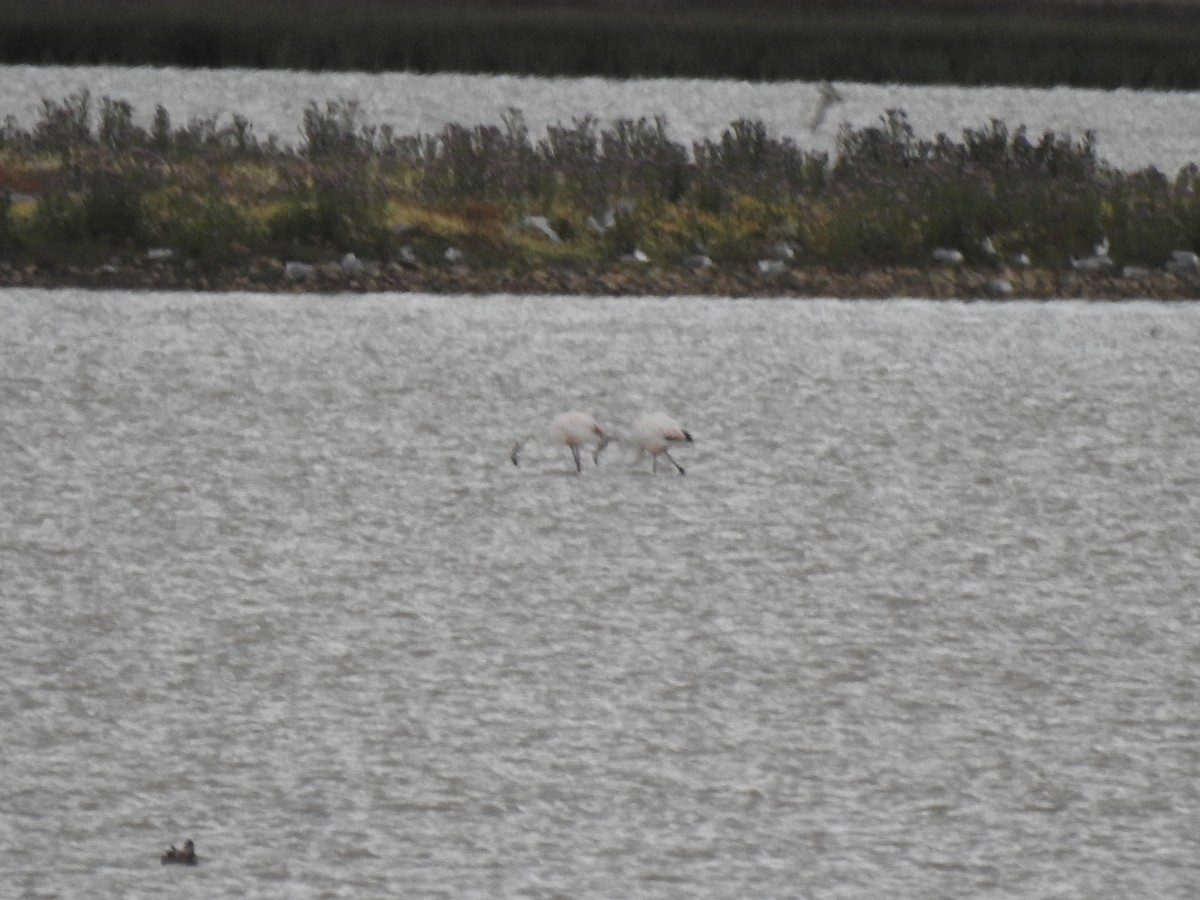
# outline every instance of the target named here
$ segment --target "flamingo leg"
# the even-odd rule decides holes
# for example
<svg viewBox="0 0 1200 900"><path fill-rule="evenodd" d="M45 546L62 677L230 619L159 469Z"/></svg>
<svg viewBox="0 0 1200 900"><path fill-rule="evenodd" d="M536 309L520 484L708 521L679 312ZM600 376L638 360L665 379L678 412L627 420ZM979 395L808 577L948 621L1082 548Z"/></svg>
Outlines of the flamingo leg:
<svg viewBox="0 0 1200 900"><path fill-rule="evenodd" d="M582 467L579 449L577 445L572 445L571 449L578 474L582 472Z"/></svg>
<svg viewBox="0 0 1200 900"><path fill-rule="evenodd" d="M664 449L662 454L673 464L678 471L680 475L685 475L686 473L685 469L676 462L665 449Z"/></svg>

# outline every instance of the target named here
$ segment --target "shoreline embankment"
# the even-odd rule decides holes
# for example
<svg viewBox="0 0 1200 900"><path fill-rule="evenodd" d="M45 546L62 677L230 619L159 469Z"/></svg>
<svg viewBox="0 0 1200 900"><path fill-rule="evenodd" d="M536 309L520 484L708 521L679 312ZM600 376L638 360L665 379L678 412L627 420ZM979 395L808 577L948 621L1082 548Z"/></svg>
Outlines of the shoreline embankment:
<svg viewBox="0 0 1200 900"><path fill-rule="evenodd" d="M419 293L452 296L498 294L602 296L707 296L737 298L821 298L866 299L915 298L988 301L1066 299L1096 301L1151 300L1200 301L1200 274L1155 271L1097 273L1034 268L994 271L957 267L919 269L898 267L856 272L839 272L820 267L797 267L767 275L748 269L707 268L699 270L653 266L614 265L604 268L479 269L466 266L411 266L355 260L354 266L335 261L314 265L291 265L276 259L256 258L235 266L203 269L176 259L116 262L99 266L15 266L0 263L0 289L15 288L323 294Z"/></svg>

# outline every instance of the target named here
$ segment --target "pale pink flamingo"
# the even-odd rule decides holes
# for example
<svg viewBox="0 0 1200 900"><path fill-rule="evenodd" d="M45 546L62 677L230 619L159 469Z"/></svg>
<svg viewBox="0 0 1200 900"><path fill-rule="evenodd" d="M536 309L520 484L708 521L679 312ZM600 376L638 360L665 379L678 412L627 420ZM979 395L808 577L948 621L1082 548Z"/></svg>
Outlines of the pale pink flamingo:
<svg viewBox="0 0 1200 900"><path fill-rule="evenodd" d="M660 455L665 456L675 467L681 476L686 474L685 469L677 463L669 453L668 448L673 444L692 443L693 439L690 433L677 424L668 414L660 412L645 413L636 420L628 439L636 450L635 464L648 452L652 457L652 471L657 472L657 460Z"/></svg>
<svg viewBox="0 0 1200 900"><path fill-rule="evenodd" d="M582 473L580 451L582 447L593 446L593 463L598 464L599 454L610 441L607 431L589 414L578 411L569 411L556 416L551 422L550 433L555 444L565 446L571 451L577 472ZM510 458L514 465L519 465L519 454L527 440L516 442L511 451Z"/></svg>

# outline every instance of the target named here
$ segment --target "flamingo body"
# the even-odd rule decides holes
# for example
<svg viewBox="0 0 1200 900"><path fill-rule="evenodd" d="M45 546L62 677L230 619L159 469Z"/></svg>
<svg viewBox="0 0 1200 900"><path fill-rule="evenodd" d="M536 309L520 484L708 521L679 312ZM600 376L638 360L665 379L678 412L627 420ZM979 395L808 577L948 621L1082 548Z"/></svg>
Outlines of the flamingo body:
<svg viewBox="0 0 1200 900"><path fill-rule="evenodd" d="M571 411L560 414L553 419L550 426L550 433L554 444L568 448L572 455L577 472L582 472L581 449L589 446L593 447L593 461L598 464L599 455L610 440L608 433L591 415L580 411ZM514 465L519 465L519 454L525 442L520 440L512 449L510 458Z"/></svg>
<svg viewBox="0 0 1200 900"><path fill-rule="evenodd" d="M551 423L551 431L555 441L569 448L572 454L577 472L582 472L580 449L590 445L594 446L593 461L598 464L599 454L607 442L607 433L589 414L577 410L557 415Z"/></svg>
<svg viewBox="0 0 1200 900"><path fill-rule="evenodd" d="M672 463L681 475L686 474L685 469L676 462L668 451L671 445L694 442L691 434L685 430L668 415L660 412L641 415L634 424L629 438L637 453L635 464L645 454L650 454L652 458L652 471L657 472L658 456L664 456Z"/></svg>

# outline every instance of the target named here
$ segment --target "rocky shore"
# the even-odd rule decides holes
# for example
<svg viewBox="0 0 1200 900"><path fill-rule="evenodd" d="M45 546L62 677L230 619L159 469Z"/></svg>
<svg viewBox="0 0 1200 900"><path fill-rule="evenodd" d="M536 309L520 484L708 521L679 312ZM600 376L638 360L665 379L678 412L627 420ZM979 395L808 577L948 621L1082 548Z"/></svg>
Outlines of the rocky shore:
<svg viewBox="0 0 1200 900"><path fill-rule="evenodd" d="M1142 271L1137 273L1060 271L1031 268L987 272L963 267L895 268L849 273L814 267L797 267L769 273L743 268L711 266L696 270L680 267L616 264L603 268L492 269L457 265L413 267L394 262L383 264L353 259L308 265L261 258L219 268L203 267L170 257L117 262L96 266L57 265L51 266L0 264L0 287L82 288L101 290L137 290L286 293L361 293L400 292L477 295L498 293L544 295L637 296L701 295L735 297L823 297L866 299L913 297L940 299L975 299L1200 300L1200 274Z"/></svg>

